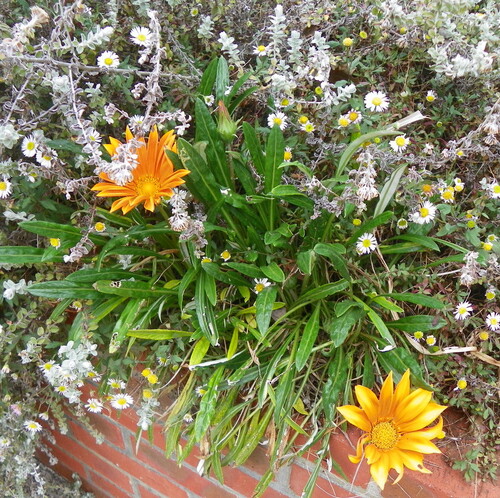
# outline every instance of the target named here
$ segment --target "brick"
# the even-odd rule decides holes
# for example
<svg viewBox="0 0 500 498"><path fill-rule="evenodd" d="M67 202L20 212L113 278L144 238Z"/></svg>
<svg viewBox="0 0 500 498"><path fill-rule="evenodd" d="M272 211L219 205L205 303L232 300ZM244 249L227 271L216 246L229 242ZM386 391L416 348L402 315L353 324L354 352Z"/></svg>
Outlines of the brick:
<svg viewBox="0 0 500 498"><path fill-rule="evenodd" d="M127 492L120 488L121 483L117 482L114 484L107 479L102 476L91 470L89 471L90 481L95 488L93 490L94 495L98 497L102 496L104 498L130 498L131 494Z"/></svg>
<svg viewBox="0 0 500 498"><path fill-rule="evenodd" d="M268 487L264 492L262 495L262 498L290 498L290 494L285 495L281 493L270 487Z"/></svg>
<svg viewBox="0 0 500 498"><path fill-rule="evenodd" d="M139 484L138 486L140 498L164 498L164 495L159 494L150 490L143 486Z"/></svg>
<svg viewBox="0 0 500 498"><path fill-rule="evenodd" d="M58 465L64 465L70 473L68 475L62 474L63 476L71 481L74 481L71 477L71 473L76 473L81 476L85 476L86 475L84 466L81 463L71 456L73 453L68 453L64 451L60 448L52 445L45 441L44 443L50 450L53 455L58 459L58 463L54 466L50 466L48 457L41 451L37 452L37 457L47 465L55 469L59 472Z"/></svg>
<svg viewBox="0 0 500 498"><path fill-rule="evenodd" d="M118 425L105 415L89 413L88 416L93 427L95 427L106 438L106 442L110 443L123 449L125 448L121 429L119 425Z"/></svg>
<svg viewBox="0 0 500 498"><path fill-rule="evenodd" d="M142 465L140 475L136 476L137 480L158 491L162 497L175 498L188 498L187 492L175 485L171 480L164 477L159 473L152 470L145 466Z"/></svg>
<svg viewBox="0 0 500 498"><path fill-rule="evenodd" d="M244 464L244 468L245 467L262 476L266 473L269 468L269 458L267 455L267 447L259 445L257 447Z"/></svg>
<svg viewBox="0 0 500 498"><path fill-rule="evenodd" d="M228 486L222 486L198 475L199 474L183 465L179 467L175 461L165 458L164 454L152 446L141 441L138 454L136 456L140 461L144 461L153 468L191 491L198 494L204 498L209 498L211 497L218 498L232 497L235 496L224 489Z"/></svg>
<svg viewBox="0 0 500 498"><path fill-rule="evenodd" d="M238 468L234 467L226 466L223 469L224 482L225 486L232 489L245 496L252 496L253 492L259 481L248 475Z"/></svg>
<svg viewBox="0 0 500 498"><path fill-rule="evenodd" d="M347 433L333 433L330 439L330 453L331 457L342 469L348 478L348 482L358 487L366 488L371 479L369 468L364 457L359 464L354 464L348 459L348 455L356 455L356 443L362 432L355 428L350 428ZM337 474L333 469L333 473Z"/></svg>
<svg viewBox="0 0 500 498"><path fill-rule="evenodd" d="M404 476L396 485L388 484L398 475L391 473L388 483L382 492L382 496L388 498L407 498L408 494L422 498L494 498L498 497L498 486L492 483L487 482L481 483L467 483L460 472L451 468L445 461L442 455L436 454L432 454L424 456L424 466L433 472L430 475L406 469Z"/></svg>
<svg viewBox="0 0 500 498"><path fill-rule="evenodd" d="M109 458L105 450L117 452L104 444L99 446L95 442L93 437L81 430L93 445L89 447L95 451L90 450L85 443L79 437L79 442L58 433L54 433L57 445L68 453L77 456L82 464L87 466L106 477L113 482L119 482L121 487L127 490L127 492L132 492L132 488L128 476ZM76 427L76 424L72 424Z"/></svg>
<svg viewBox="0 0 500 498"><path fill-rule="evenodd" d="M353 493L346 490L321 477L318 477L316 484L311 496L313 498L329 498L334 497L349 498L353 498ZM310 471L296 464L292 464L290 479L290 489L299 496L301 496L305 486L311 474Z"/></svg>
<svg viewBox="0 0 500 498"><path fill-rule="evenodd" d="M127 429L134 434L135 434L138 428L137 421L138 423L139 418L136 413L132 408L124 410L111 410L108 416L112 420L122 427Z"/></svg>

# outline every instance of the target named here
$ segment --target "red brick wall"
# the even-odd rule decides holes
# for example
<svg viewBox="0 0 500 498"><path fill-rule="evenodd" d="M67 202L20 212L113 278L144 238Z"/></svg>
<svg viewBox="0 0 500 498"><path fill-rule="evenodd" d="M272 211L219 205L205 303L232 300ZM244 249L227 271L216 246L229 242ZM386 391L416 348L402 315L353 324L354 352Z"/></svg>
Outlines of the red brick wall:
<svg viewBox="0 0 500 498"><path fill-rule="evenodd" d="M174 498L200 497L209 498L250 497L260 478L267 469L266 447L259 447L242 468L224 468L225 483L221 484L212 477L200 477L196 470L199 459L195 449L181 467L163 456L164 440L160 426L155 427L153 444L142 438L136 454L136 441L137 417L131 408L117 415L116 412L109 414L90 415L93 424L106 438L100 446L76 419L70 419L68 435L54 433L55 444L45 443L59 460L55 470L69 479L75 471L81 478L85 489L94 493L97 497L116 498L138 497L143 498L163 497ZM346 435L340 434L332 436L330 447L331 457L340 464L348 478L348 482L326 469L326 462L319 476L312 498L343 497L440 498L493 498L499 495L492 484L466 484L459 472L450 469L441 455L430 455L425 459L426 465L433 472L432 476L409 471L396 486L388 484L382 494L371 480L366 464L352 465L346 456L352 453L358 434L354 431ZM296 459L293 465L281 469L263 496L267 498L299 498L314 466L315 454L311 452L304 458ZM40 452L40 459L47 462L47 457Z"/></svg>

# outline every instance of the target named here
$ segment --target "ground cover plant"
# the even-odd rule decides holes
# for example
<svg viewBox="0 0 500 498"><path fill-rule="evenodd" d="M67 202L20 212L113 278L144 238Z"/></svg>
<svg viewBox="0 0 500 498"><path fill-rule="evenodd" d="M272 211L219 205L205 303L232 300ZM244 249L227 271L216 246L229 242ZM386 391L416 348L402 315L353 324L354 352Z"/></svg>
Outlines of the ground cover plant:
<svg viewBox="0 0 500 498"><path fill-rule="evenodd" d="M21 483L26 473L17 472L11 455L22 454L35 470L32 454L43 428L38 418L64 429L63 400L85 421L85 413L136 407L140 416L138 432L151 431L156 419L165 424L166 454L182 461L197 444L202 454L198 471L221 478L223 465L242 465L259 443L267 446L271 466L254 493L262 494L277 469L320 442L317 466L303 492L309 497L323 460L334 466L326 451L331 431L349 420L369 433L363 440L375 482L384 488L389 468L417 470L424 454L448 443L438 418L443 404L462 410L471 423L474 443L455 463L469 479L494 477L499 440L498 379L500 244L498 236L500 100L497 88L500 10L494 1L442 1L430 10L428 1L315 2L194 2L133 0L120 2L6 2L2 5L0 163L2 317L0 338L3 434L0 450L4 482ZM406 423L403 407L380 411L375 425L368 405L392 399L392 378L398 382L395 400L417 399L423 425ZM413 460L395 451L415 432L428 443L409 447ZM83 400L79 389L86 381L95 383L95 397ZM160 395L171 399L167 408L159 402ZM379 399L372 390L384 382ZM410 392L408 373L417 389Z"/></svg>

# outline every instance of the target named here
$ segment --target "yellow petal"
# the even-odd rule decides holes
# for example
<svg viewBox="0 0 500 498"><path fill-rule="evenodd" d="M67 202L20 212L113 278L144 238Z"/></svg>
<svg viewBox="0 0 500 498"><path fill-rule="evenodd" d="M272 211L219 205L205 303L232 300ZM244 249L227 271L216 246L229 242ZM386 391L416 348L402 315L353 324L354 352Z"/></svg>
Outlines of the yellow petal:
<svg viewBox="0 0 500 498"><path fill-rule="evenodd" d="M391 371L382 386L380 394L379 409L379 417L382 418L392 415L391 408L392 410L393 396L393 376Z"/></svg>
<svg viewBox="0 0 500 498"><path fill-rule="evenodd" d="M362 458L363 454L363 447L364 445L367 441L368 436L369 435L365 434L359 438L357 442L356 450L356 454L355 456L351 455L348 455L348 457L351 462L356 464L359 463Z"/></svg>
<svg viewBox="0 0 500 498"><path fill-rule="evenodd" d="M403 375L400 381L396 387L394 394L394 402L393 406L396 411L398 406L410 393L410 370L408 369Z"/></svg>
<svg viewBox="0 0 500 498"><path fill-rule="evenodd" d="M437 424L433 426L417 432L420 436L424 437L429 440L437 437L442 431L443 425L443 420L441 416Z"/></svg>
<svg viewBox="0 0 500 498"><path fill-rule="evenodd" d="M388 454L384 453L377 462L370 466L370 472L373 479L383 491L389 473L390 465Z"/></svg>
<svg viewBox="0 0 500 498"><path fill-rule="evenodd" d="M398 450L399 454L402 459L405 466L411 470L418 471L425 473L430 474L431 472L423 466L422 461L423 463L423 455L419 453L413 451L403 450Z"/></svg>
<svg viewBox="0 0 500 498"><path fill-rule="evenodd" d="M397 443L397 447L400 449L413 451L425 454L440 453L442 452L431 442L427 438L420 436L418 432L412 433L403 434Z"/></svg>
<svg viewBox="0 0 500 498"><path fill-rule="evenodd" d="M423 412L428 405L432 397L432 392L421 389L417 389L405 398L398 406L394 413L395 421L399 428L400 425L414 419Z"/></svg>
<svg viewBox="0 0 500 498"><path fill-rule="evenodd" d="M373 425L378 421L378 415L379 401L376 395L369 389L358 384L355 388L355 392L357 400L363 410L371 423Z"/></svg>
<svg viewBox="0 0 500 498"><path fill-rule="evenodd" d="M424 411L414 418L404 423L398 423L398 429L402 432L411 432L420 430L426 427L436 419L447 407L430 402L427 406Z"/></svg>
<svg viewBox="0 0 500 498"><path fill-rule="evenodd" d="M155 207L154 199L151 197L144 201L144 205L145 209L150 211L153 212Z"/></svg>
<svg viewBox="0 0 500 498"><path fill-rule="evenodd" d="M345 418L348 422L352 424L366 432L370 431L372 427L370 422L363 410L355 406L351 405L346 405L341 407L337 407L337 409Z"/></svg>
<svg viewBox="0 0 500 498"><path fill-rule="evenodd" d="M131 131L127 125L127 127L125 133L126 138L127 142L132 140L134 137Z"/></svg>
<svg viewBox="0 0 500 498"><path fill-rule="evenodd" d="M371 465L377 461L379 460L383 453L374 445L372 444L368 444L365 448L365 454L367 461L368 464Z"/></svg>

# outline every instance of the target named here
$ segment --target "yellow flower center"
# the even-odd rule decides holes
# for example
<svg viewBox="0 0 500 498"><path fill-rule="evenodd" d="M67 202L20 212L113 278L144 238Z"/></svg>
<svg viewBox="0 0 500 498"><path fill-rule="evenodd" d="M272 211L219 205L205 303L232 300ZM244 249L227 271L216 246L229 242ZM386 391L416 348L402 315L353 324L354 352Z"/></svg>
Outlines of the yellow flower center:
<svg viewBox="0 0 500 498"><path fill-rule="evenodd" d="M363 247L370 248L372 244L370 239L364 239L362 242Z"/></svg>
<svg viewBox="0 0 500 498"><path fill-rule="evenodd" d="M350 123L350 121L346 118L342 118L344 117L340 118L339 118L338 122L339 126L343 127L347 127Z"/></svg>
<svg viewBox="0 0 500 498"><path fill-rule="evenodd" d="M442 197L442 198L446 200L450 200L454 198L454 195L452 191L448 190L447 190L443 192Z"/></svg>
<svg viewBox="0 0 500 498"><path fill-rule="evenodd" d="M399 440L400 436L397 431L395 424L391 421L377 423L372 429L371 434L371 441L378 449L383 450L390 450L394 448L397 444Z"/></svg>
<svg viewBox="0 0 500 498"><path fill-rule="evenodd" d="M349 120L354 121L359 117L358 113L354 112L350 112L348 116L349 118Z"/></svg>
<svg viewBox="0 0 500 498"><path fill-rule="evenodd" d="M491 318L490 321L490 325L493 326L499 325L497 324L499 323L498 319L495 318Z"/></svg>
<svg viewBox="0 0 500 498"><path fill-rule="evenodd" d="M280 118L276 117L273 119L273 123L276 125L280 126L282 124L283 120Z"/></svg>
<svg viewBox="0 0 500 498"><path fill-rule="evenodd" d="M303 115L299 117L299 123L304 124L306 124L309 120L309 118L307 116Z"/></svg>
<svg viewBox="0 0 500 498"><path fill-rule="evenodd" d="M290 161L292 158L292 153L289 151L285 151L284 154L284 160L286 161Z"/></svg>
<svg viewBox="0 0 500 498"><path fill-rule="evenodd" d="M406 145L406 140L405 138L400 136L395 139L396 144L401 147L402 146Z"/></svg>
<svg viewBox="0 0 500 498"><path fill-rule="evenodd" d="M26 146L26 149L31 151L35 149L35 143L33 142L28 142Z"/></svg>
<svg viewBox="0 0 500 498"><path fill-rule="evenodd" d="M127 404L127 400L124 398L118 398L116 401L117 404L122 405L122 406Z"/></svg>
<svg viewBox="0 0 500 498"><path fill-rule="evenodd" d="M264 284L260 283L259 283L255 285L254 289L256 293L259 293L264 290L265 286Z"/></svg>
<svg viewBox="0 0 500 498"><path fill-rule="evenodd" d="M108 66L112 65L113 63L113 59L109 57L108 57L104 59L104 64Z"/></svg>
<svg viewBox="0 0 500 498"><path fill-rule="evenodd" d="M260 52L265 52L266 48L264 45L260 45L257 47L257 51Z"/></svg>
<svg viewBox="0 0 500 498"><path fill-rule="evenodd" d="M494 190L492 191L496 194L500 194L500 185L495 185L492 190Z"/></svg>
<svg viewBox="0 0 500 498"><path fill-rule="evenodd" d="M382 99L379 97L374 97L372 100L372 104L375 106L380 106L382 103Z"/></svg>
<svg viewBox="0 0 500 498"><path fill-rule="evenodd" d="M137 35L137 40L138 40L142 42L146 41L146 35L142 33L141 33Z"/></svg>
<svg viewBox="0 0 500 498"><path fill-rule="evenodd" d="M142 196L153 197L158 195L161 186L159 180L149 175L145 175L140 177L137 181L137 185L136 190L138 194Z"/></svg>
<svg viewBox="0 0 500 498"><path fill-rule="evenodd" d="M6 191L7 189L7 183L3 181L0 181L0 191Z"/></svg>
<svg viewBox="0 0 500 498"><path fill-rule="evenodd" d="M282 106L286 106L290 105L290 103L289 99L285 98L283 100L282 98L281 104Z"/></svg>
<svg viewBox="0 0 500 498"><path fill-rule="evenodd" d="M428 95L427 97L426 95L426 100L429 102L433 102L435 99L436 98L432 95Z"/></svg>
<svg viewBox="0 0 500 498"><path fill-rule="evenodd" d="M421 217L425 218L426 217L429 215L429 209L425 208L420 208L419 212L420 212Z"/></svg>

